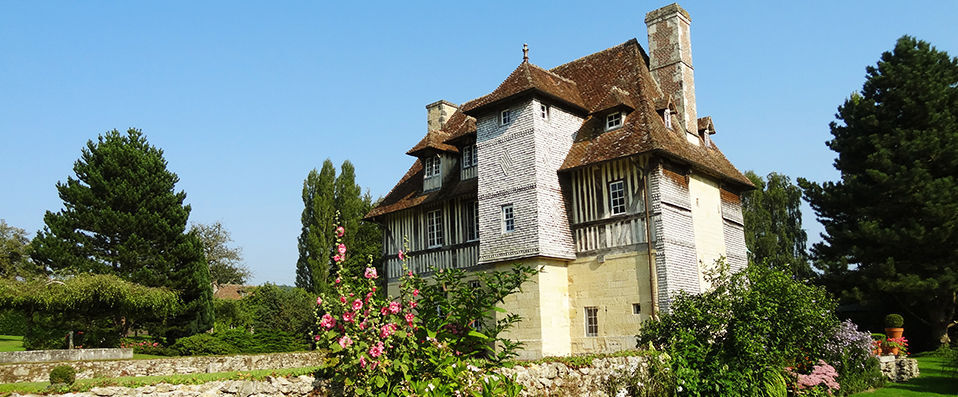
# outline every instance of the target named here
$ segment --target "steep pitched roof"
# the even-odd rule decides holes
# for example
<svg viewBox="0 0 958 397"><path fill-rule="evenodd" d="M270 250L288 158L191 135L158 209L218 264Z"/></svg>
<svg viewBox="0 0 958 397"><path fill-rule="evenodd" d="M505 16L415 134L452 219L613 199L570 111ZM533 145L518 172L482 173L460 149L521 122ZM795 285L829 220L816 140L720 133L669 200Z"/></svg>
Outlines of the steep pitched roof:
<svg viewBox="0 0 958 397"><path fill-rule="evenodd" d="M450 137L447 133L441 130L431 130L423 137L421 141L408 151L406 154L417 157L427 150L432 149L439 151L458 153L458 149L454 146L444 143Z"/></svg>
<svg viewBox="0 0 958 397"><path fill-rule="evenodd" d="M424 171L421 160L417 159L400 181L394 187L370 212L366 214L365 219L370 219L379 216L433 202L439 201L469 193L475 194L477 190L477 177L461 181L458 167L445 178L440 189L428 192L422 192Z"/></svg>
<svg viewBox="0 0 958 397"><path fill-rule="evenodd" d="M522 62L492 93L468 102L461 107L467 115L473 116L485 109L522 94L535 92L547 96L554 100L565 103L575 109L587 112L588 110L584 103L576 86L576 82L546 70L527 62Z"/></svg>

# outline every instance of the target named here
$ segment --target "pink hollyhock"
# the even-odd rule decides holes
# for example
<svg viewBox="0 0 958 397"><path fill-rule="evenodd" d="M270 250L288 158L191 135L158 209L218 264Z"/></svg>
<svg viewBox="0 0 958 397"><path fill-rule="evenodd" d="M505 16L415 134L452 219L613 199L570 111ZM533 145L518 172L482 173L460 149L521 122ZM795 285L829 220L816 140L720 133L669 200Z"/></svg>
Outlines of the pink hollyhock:
<svg viewBox="0 0 958 397"><path fill-rule="evenodd" d="M358 326L360 330L364 330L366 327L366 320L363 320Z"/></svg>
<svg viewBox="0 0 958 397"><path fill-rule="evenodd" d="M365 357L366 356L361 356L360 361L361 368L365 369L367 365L367 363Z"/></svg>
<svg viewBox="0 0 958 397"><path fill-rule="evenodd" d="M414 297L419 295L419 291L418 289L414 289L413 291L413 295Z"/></svg>
<svg viewBox="0 0 958 397"><path fill-rule="evenodd" d="M389 309L389 307L388 306L384 306L381 310L381 315L385 316L387 313Z"/></svg>
<svg viewBox="0 0 958 397"><path fill-rule="evenodd" d="M374 370L376 367L378 363L378 361L372 361L371 359L370 371Z"/></svg>
<svg viewBox="0 0 958 397"><path fill-rule="evenodd" d="M401 308L401 304L397 302L394 301L389 303L389 312L396 314L400 312Z"/></svg>
<svg viewBox="0 0 958 397"><path fill-rule="evenodd" d="M335 254L337 255L334 255L333 260L336 262L342 262L342 256L339 255L339 254Z"/></svg>
<svg viewBox="0 0 958 397"><path fill-rule="evenodd" d="M410 301L409 304L408 304L411 309L415 309L418 305L419 304L415 301Z"/></svg>
<svg viewBox="0 0 958 397"><path fill-rule="evenodd" d="M314 339L315 341L319 341L321 338L321 336L319 335L314 335Z"/></svg>
<svg viewBox="0 0 958 397"><path fill-rule="evenodd" d="M342 317L345 322L351 322L354 320L355 314L352 312L348 312L348 311L343 313Z"/></svg>
<svg viewBox="0 0 958 397"><path fill-rule="evenodd" d="M338 276L334 281L334 283L338 284L342 281L341 280Z"/></svg>
<svg viewBox="0 0 958 397"><path fill-rule="evenodd" d="M345 254L347 250L345 245L343 244L339 244L337 248L337 250L339 253L339 254L343 255Z"/></svg>
<svg viewBox="0 0 958 397"><path fill-rule="evenodd" d="M344 227L340 226L336 228L336 235L337 237L341 237L344 235L345 231Z"/></svg>
<svg viewBox="0 0 958 397"><path fill-rule="evenodd" d="M374 279L378 277L378 276L377 272L375 268L366 268L364 276L368 279Z"/></svg>
<svg viewBox="0 0 958 397"><path fill-rule="evenodd" d="M351 338L347 335L344 335L344 336L340 338L338 342L342 348L346 348L350 346L353 342Z"/></svg>
<svg viewBox="0 0 958 397"><path fill-rule="evenodd" d="M322 299L322 298L318 296L316 300L316 305L321 305L323 300Z"/></svg>
<svg viewBox="0 0 958 397"><path fill-rule="evenodd" d="M396 324L390 323L389 323L382 326L381 329L380 337L383 338L387 338L393 334L394 334L397 328Z"/></svg>
<svg viewBox="0 0 958 397"><path fill-rule="evenodd" d="M404 316L407 322L411 327L414 316L412 313L408 313Z"/></svg>
<svg viewBox="0 0 958 397"><path fill-rule="evenodd" d="M347 299L345 296L341 296L340 299L341 303L345 303Z"/></svg>
<svg viewBox="0 0 958 397"><path fill-rule="evenodd" d="M333 317L333 316L328 313L327 313L322 316L320 323L321 326L326 328L327 329L331 329L336 325L336 321Z"/></svg>
<svg viewBox="0 0 958 397"><path fill-rule="evenodd" d="M367 293L365 300L367 302L372 298L373 294L373 292L368 292L370 293Z"/></svg>
<svg viewBox="0 0 958 397"><path fill-rule="evenodd" d="M363 304L361 300L357 299L352 302L352 309L356 311L360 310L363 306Z"/></svg>
<svg viewBox="0 0 958 397"><path fill-rule="evenodd" d="M403 260L405 259L405 255L403 251L401 250L399 250L398 253L398 259L402 261Z"/></svg>
<svg viewBox="0 0 958 397"><path fill-rule="evenodd" d="M383 354L384 350L384 346L382 342L378 342L378 344L374 346L373 346L369 349L369 353L372 357L376 358Z"/></svg>

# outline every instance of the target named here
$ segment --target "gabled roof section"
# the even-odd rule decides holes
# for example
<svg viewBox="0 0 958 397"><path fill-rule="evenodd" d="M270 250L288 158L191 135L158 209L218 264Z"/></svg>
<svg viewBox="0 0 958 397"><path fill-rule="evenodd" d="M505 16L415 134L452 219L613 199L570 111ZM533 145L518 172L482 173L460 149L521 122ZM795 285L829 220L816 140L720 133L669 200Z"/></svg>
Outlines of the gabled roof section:
<svg viewBox="0 0 958 397"><path fill-rule="evenodd" d="M458 167L445 178L440 189L422 193L424 172L421 160L417 159L400 181L392 189L370 212L365 215L364 219L369 220L387 214L411 208L428 203L445 200L453 197L471 194L474 196L478 191L477 184L478 177L460 181L460 175Z"/></svg>
<svg viewBox="0 0 958 397"><path fill-rule="evenodd" d="M461 107L466 114L474 117L483 110L501 103L520 95L531 93L538 93L565 104L575 110L588 112L588 108L585 104L574 81L541 68L528 62L522 62L492 93L468 102Z"/></svg>
<svg viewBox="0 0 958 397"><path fill-rule="evenodd" d="M456 111L450 118L443 127L443 131L447 133L447 139L443 142L451 145L455 145L460 141L471 134L474 136L476 131L476 119L467 115L461 111Z"/></svg>
<svg viewBox="0 0 958 397"><path fill-rule="evenodd" d="M697 122L697 129L699 133L703 132L703 131L707 130L710 135L714 135L716 132L714 125L710 116L706 116L698 119Z"/></svg>
<svg viewBox="0 0 958 397"><path fill-rule="evenodd" d="M591 114L600 113L614 108L625 107L630 110L634 110L635 106L629 93L626 91L616 86L613 86L606 97L592 108Z"/></svg>
<svg viewBox="0 0 958 397"><path fill-rule="evenodd" d="M441 130L431 130L412 148L405 154L412 156L418 157L429 151L430 149L443 152L453 152L458 153L458 148L443 142L449 138L447 133Z"/></svg>

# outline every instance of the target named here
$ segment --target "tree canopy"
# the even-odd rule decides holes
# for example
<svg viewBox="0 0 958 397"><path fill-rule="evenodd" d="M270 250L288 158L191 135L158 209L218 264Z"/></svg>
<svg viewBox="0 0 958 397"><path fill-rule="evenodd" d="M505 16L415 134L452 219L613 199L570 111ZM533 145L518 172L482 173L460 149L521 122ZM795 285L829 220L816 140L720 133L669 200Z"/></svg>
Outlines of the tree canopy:
<svg viewBox="0 0 958 397"><path fill-rule="evenodd" d="M6 277L10 278L21 277L28 277L38 274L39 270L29 257L31 250L29 235L24 229L13 226L7 224L5 220L0 219L0 277Z"/></svg>
<svg viewBox="0 0 958 397"><path fill-rule="evenodd" d="M197 235L202 243L204 256L208 265L212 283L217 285L230 284L245 284L249 278L251 274L247 267L243 264L242 250L238 247L228 246L232 242L231 233L218 221L212 224L193 224L190 231Z"/></svg>
<svg viewBox="0 0 958 397"><path fill-rule="evenodd" d="M208 330L213 323L209 271L204 259L201 240L194 234L186 234L186 226L191 207L184 204L186 192L174 190L179 177L169 171L161 150L149 144L140 130L130 129L123 135L115 129L88 142L73 167L76 177L70 177L55 186L65 207L57 212L47 211L44 217L45 225L33 241L33 261L57 274L70 275L89 273L115 275L125 280L149 287L165 287L179 293L185 309L163 324L164 333L173 338Z"/></svg>
<svg viewBox="0 0 958 397"><path fill-rule="evenodd" d="M813 275L809 263L806 249L807 235L803 228L800 209L802 193L800 188L791 182L789 177L775 172L769 173L764 179L752 171L747 171L746 176L757 186L755 190L745 192L742 196L745 227L745 237L750 261L759 264L767 264L785 270L796 276L806 278Z"/></svg>
<svg viewBox="0 0 958 397"><path fill-rule="evenodd" d="M905 36L898 40L893 50L882 54L877 65L868 67L865 82L860 93L854 93L838 108L837 121L830 123L833 138L826 144L839 155L834 164L841 173L841 180L820 184L800 179L799 183L825 230L824 241L811 247L815 263L828 277L847 281L844 292L863 301L884 301L907 313L930 330L928 342L947 341L947 326L954 324L958 278L958 122L958 60L922 41Z"/></svg>

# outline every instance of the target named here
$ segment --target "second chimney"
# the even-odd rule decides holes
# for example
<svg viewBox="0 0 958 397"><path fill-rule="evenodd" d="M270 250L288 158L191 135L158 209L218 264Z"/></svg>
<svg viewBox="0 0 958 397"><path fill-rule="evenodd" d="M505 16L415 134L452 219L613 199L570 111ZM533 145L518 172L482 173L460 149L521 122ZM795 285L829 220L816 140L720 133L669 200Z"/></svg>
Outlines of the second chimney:
<svg viewBox="0 0 958 397"><path fill-rule="evenodd" d="M696 134L698 130L690 35L690 27L691 19L687 11L674 3L646 14L645 22L647 26L650 63L650 71L665 95L671 95L675 102L678 116L686 130Z"/></svg>
<svg viewBox="0 0 958 397"><path fill-rule="evenodd" d="M427 132L441 129L449 118L454 114L458 107L454 104L445 100L439 100L439 101L426 105L427 113Z"/></svg>

